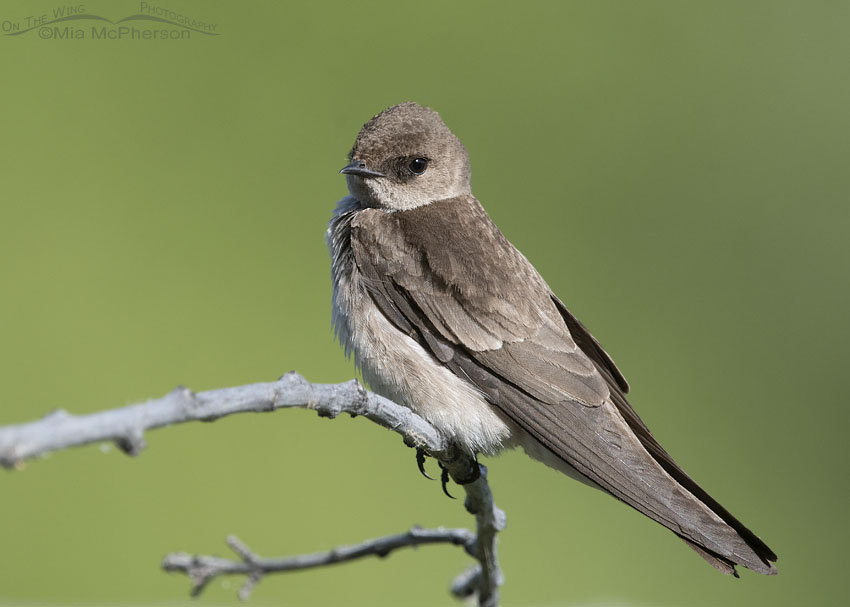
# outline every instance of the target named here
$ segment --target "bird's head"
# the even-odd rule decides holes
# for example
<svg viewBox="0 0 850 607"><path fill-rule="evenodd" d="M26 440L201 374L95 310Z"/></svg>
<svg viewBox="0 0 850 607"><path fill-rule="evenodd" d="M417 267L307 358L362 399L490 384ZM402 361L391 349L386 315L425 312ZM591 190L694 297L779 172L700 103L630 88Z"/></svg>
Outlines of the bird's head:
<svg viewBox="0 0 850 607"><path fill-rule="evenodd" d="M346 175L349 192L365 205L390 210L412 209L435 201L470 193L470 172L468 155L463 145L444 123L437 112L413 102L406 102L389 108L378 114L363 126L349 155L350 163L340 171Z"/></svg>

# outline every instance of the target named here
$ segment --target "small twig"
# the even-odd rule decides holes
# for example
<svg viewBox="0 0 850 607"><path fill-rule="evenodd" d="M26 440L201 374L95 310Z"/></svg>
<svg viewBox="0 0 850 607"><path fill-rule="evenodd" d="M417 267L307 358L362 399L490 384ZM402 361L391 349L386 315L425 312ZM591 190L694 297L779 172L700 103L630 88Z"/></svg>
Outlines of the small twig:
<svg viewBox="0 0 850 607"><path fill-rule="evenodd" d="M404 533L367 540L358 544L337 547L327 551L281 558L262 558L253 553L242 541L233 536L228 537L227 544L242 560L232 560L218 557L177 553L165 556L161 566L168 571L185 573L193 582L192 596L198 596L211 580L222 575L247 575L248 579L239 592L240 599L247 599L255 586L266 574L299 570L341 563L371 556L384 557L401 548L430 544L450 544L463 546L469 554L474 555L476 536L470 531L462 528L452 529L441 528L429 529L414 527Z"/></svg>
<svg viewBox="0 0 850 607"><path fill-rule="evenodd" d="M478 600L480 607L496 607L499 603L499 587L505 582L499 565L497 551L497 534L506 527L506 514L496 506L487 479L487 469L480 464L480 477L472 483L464 485L467 495L465 503L466 509L475 516L477 533L474 556L479 562L475 578L470 577L465 586L468 590L473 588L479 592ZM457 577L451 588L454 594L457 581Z"/></svg>
<svg viewBox="0 0 850 607"><path fill-rule="evenodd" d="M482 581L481 578L482 569L480 564L476 564L471 566L455 577L450 587L452 595L460 599L464 599L468 598L476 593L480 587Z"/></svg>

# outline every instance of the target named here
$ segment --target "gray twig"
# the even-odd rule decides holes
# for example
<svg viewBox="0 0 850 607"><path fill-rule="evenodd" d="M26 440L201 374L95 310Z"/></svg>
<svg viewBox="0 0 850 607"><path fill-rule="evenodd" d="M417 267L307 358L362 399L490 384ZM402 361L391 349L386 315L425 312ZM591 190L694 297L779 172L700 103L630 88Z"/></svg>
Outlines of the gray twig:
<svg viewBox="0 0 850 607"><path fill-rule="evenodd" d="M195 393L180 386L164 397L146 402L81 416L72 415L63 410L56 410L37 421L0 428L0 465L9 468L20 466L23 461L59 449L106 441L114 441L123 452L136 456L145 446L143 435L146 430L192 421L212 421L231 414L250 412L268 412L287 407L315 409L320 416L334 418L343 412L363 416L402 435L409 446L423 447L436 456L447 449L447 442L434 427L408 409L378 395L367 391L355 380L339 384L311 384L294 371L271 383L259 383Z"/></svg>
<svg viewBox="0 0 850 607"><path fill-rule="evenodd" d="M198 595L212 578L229 573L249 576L239 595L245 599L264 574L320 566L373 555L383 556L401 547L433 543L450 543L463 545L468 553L478 560L478 565L457 577L452 586L453 595L466 597L477 593L480 606L495 607L499 602L498 587L503 583L496 552L496 536L505 526L505 514L495 506L484 469L468 454L458 450L427 422L407 408L366 390L355 380L339 384L312 384L293 371L274 382L254 384L195 393L181 386L159 399L82 416L72 415L63 410L57 410L36 421L0 428L0 466L19 469L25 461L59 449L112 440L128 455L138 455L145 446L144 435L145 430L191 421L212 421L231 414L247 412L269 412L284 408L313 408L320 416L334 418L341 413L364 417L401 435L406 445L423 449L438 460L466 492L466 509L476 517L476 534L464 529L412 529L407 533L370 540L357 545L337 548L328 552L278 559L260 559L236 538L230 537L227 542L242 560L236 561L209 556L192 556L182 553L169 555L163 562L165 569L185 572L193 581L193 595Z"/></svg>
<svg viewBox="0 0 850 607"><path fill-rule="evenodd" d="M504 582L497 555L497 534L506 527L506 514L496 506L486 476L487 470L481 465L481 477L473 483L465 486L467 494L465 505L468 511L475 516L477 532L476 553L472 555L480 562L476 567L480 569L475 580L470 579L470 587L476 587L479 592L479 606L484 607L496 607L499 603L499 588Z"/></svg>
<svg viewBox="0 0 850 607"><path fill-rule="evenodd" d="M370 556L384 557L401 548L432 544L450 544L462 546L474 557L476 535L467 529L449 529L445 528L427 529L413 527L408 532L368 540L354 545L340 546L327 551L281 558L263 558L256 555L240 540L232 535L226 539L229 546L241 559L233 560L219 557L176 553L165 556L162 563L163 570L185 573L193 582L192 596L198 595L210 580L223 575L247 575L248 579L239 592L240 598L247 599L256 584L267 574L300 570L346 562Z"/></svg>

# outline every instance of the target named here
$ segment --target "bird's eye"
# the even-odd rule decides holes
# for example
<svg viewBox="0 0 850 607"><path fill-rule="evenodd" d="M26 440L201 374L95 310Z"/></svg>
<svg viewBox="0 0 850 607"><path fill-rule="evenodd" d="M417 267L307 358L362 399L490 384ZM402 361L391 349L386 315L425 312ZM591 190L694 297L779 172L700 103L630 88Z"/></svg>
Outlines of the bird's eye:
<svg viewBox="0 0 850 607"><path fill-rule="evenodd" d="M424 158L416 158L411 160L408 166L411 172L417 175L423 174L427 168L428 160Z"/></svg>

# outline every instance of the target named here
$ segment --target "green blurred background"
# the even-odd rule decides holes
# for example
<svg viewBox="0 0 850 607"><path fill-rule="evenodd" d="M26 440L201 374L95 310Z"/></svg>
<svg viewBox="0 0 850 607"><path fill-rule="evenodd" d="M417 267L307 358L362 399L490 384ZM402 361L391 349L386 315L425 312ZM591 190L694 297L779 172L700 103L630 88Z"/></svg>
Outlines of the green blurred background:
<svg viewBox="0 0 850 607"><path fill-rule="evenodd" d="M410 99L435 107L471 151L474 191L496 221L611 352L633 385L633 402L664 445L696 479L780 554L778 577L722 577L667 531L618 502L513 453L488 461L494 491L510 522L501 539L505 605L844 605L850 590L843 563L848 539L847 362L850 201L850 5L846 2L402 2L298 5L176 0L153 4L216 25L219 34L174 41L41 39L38 30L0 38L0 197L0 425L29 420L59 406L81 414L160 396L181 383L196 390L272 380L291 368L318 382L345 381L354 373L329 330L329 265L322 234L335 202L346 192L339 170L361 124L386 106ZM264 556L312 551L421 525L470 525L468 514L417 473L413 456L397 436L360 419L323 420L309 412L291 411L159 430L147 434L149 448L136 460L96 446L58 453L0 477L0 605L235 605L239 579L213 583L198 602L190 602L186 578L159 572L161 555L174 550L225 554L224 536L234 532ZM334 568L267 578L255 591L250 605L452 605L446 585L469 561L457 548L431 547ZM0 25L51 12L61 3L5 1ZM138 1L86 1L85 11L115 20L140 11Z"/></svg>

